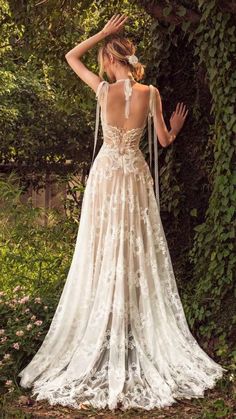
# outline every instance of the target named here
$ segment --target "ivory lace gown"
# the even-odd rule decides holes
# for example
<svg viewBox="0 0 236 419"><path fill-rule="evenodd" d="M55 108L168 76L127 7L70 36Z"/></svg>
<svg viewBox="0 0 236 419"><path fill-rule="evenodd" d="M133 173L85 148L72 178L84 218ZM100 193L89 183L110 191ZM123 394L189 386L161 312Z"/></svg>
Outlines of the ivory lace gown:
<svg viewBox="0 0 236 419"><path fill-rule="evenodd" d="M177 288L167 243L160 218L157 173L157 138L154 130L156 197L153 188L154 182L147 163L139 147L140 140L145 126L127 130L107 123L106 110L109 82L101 81L97 91L97 113L94 152L96 145L100 105L104 141L93 163L87 181L83 199L79 228L73 258L66 282L48 332L40 348L31 361L19 374L21 378L20 385L25 388L33 387L32 393L39 400L47 399L51 405L57 404L79 408L81 403L89 404L96 408L108 408L112 410L121 405L122 410L135 407L148 410L173 404L177 399L203 397L204 390L213 387L225 370L203 351L189 330ZM151 85L148 116L149 150L151 155L151 117L155 115L155 87ZM125 116L129 117L132 89L129 79L124 79L125 105Z"/></svg>

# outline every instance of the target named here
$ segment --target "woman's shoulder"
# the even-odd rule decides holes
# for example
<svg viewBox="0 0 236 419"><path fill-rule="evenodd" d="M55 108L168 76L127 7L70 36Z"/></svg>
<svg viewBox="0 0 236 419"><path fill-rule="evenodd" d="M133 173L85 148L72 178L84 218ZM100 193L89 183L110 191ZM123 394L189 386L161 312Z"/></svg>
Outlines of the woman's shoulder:
<svg viewBox="0 0 236 419"><path fill-rule="evenodd" d="M136 82L138 83L136 84L140 90L147 91L149 91L152 87L153 89L158 91L158 88L153 84L145 84Z"/></svg>
<svg viewBox="0 0 236 419"><path fill-rule="evenodd" d="M104 88L108 88L109 84L106 80L101 80L98 85L97 88L96 93L96 97L98 98L103 94L104 90Z"/></svg>
<svg viewBox="0 0 236 419"><path fill-rule="evenodd" d="M96 94L97 98L99 96L103 96L103 94L104 92L109 90L114 91L114 95L117 89L120 90L119 83L114 82L110 82L106 80L101 80L97 88ZM151 84L146 84L135 81L135 83L133 83L133 89L137 91L138 92L146 92L148 95L150 90L151 89L159 94L159 90L155 85Z"/></svg>

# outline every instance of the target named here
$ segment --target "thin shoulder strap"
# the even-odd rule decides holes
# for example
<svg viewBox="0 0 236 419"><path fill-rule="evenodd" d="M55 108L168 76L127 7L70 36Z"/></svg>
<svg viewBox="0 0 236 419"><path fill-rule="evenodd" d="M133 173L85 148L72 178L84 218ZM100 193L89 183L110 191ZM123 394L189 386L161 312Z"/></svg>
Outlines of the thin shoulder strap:
<svg viewBox="0 0 236 419"><path fill-rule="evenodd" d="M95 128L94 145L93 154L92 158L91 165L92 166L94 159L97 142L98 135L99 121L100 109L102 104L104 103L105 109L106 111L107 91L108 87L108 83L104 80L99 83L96 93L97 104L96 107L96 119ZM103 112L102 114L102 118L104 116L106 119L106 116Z"/></svg>
<svg viewBox="0 0 236 419"><path fill-rule="evenodd" d="M153 118L153 133L154 153L154 168L155 190L155 194L159 209L160 210L159 184L158 171L158 143L155 126L154 123L154 118L156 114L156 96L155 87L152 85L149 86L150 90L149 110L148 117L148 143L149 149L150 167L151 170L152 166L152 149L151 128L152 124L151 123L151 118Z"/></svg>

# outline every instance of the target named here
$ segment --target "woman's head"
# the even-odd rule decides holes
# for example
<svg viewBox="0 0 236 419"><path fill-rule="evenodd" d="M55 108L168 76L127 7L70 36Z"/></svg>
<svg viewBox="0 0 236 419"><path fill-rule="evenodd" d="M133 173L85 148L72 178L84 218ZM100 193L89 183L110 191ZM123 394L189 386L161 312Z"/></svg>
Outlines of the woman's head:
<svg viewBox="0 0 236 419"><path fill-rule="evenodd" d="M115 81L117 71L123 70L127 70L128 74L132 75L135 80L140 80L143 78L145 65L144 65L139 62L134 65L129 62L127 56L135 54L136 48L132 42L128 39L114 34L109 37L105 38L104 45L100 47L98 53L99 71L99 75L102 79L104 71L111 81Z"/></svg>

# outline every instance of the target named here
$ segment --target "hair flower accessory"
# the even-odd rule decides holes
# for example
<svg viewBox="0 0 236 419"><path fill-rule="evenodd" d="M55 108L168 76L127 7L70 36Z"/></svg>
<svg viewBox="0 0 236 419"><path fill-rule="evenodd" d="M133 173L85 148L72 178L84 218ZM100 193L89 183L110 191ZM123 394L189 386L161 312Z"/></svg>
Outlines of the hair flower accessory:
<svg viewBox="0 0 236 419"><path fill-rule="evenodd" d="M136 55L132 54L132 55L125 56L127 57L130 64L134 66L138 63L138 57Z"/></svg>

